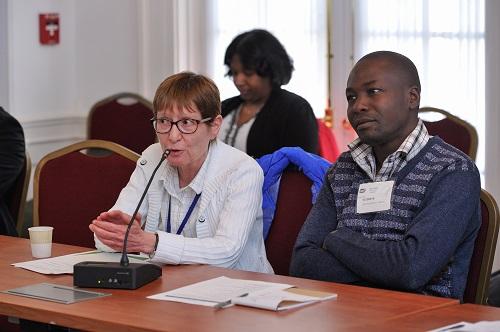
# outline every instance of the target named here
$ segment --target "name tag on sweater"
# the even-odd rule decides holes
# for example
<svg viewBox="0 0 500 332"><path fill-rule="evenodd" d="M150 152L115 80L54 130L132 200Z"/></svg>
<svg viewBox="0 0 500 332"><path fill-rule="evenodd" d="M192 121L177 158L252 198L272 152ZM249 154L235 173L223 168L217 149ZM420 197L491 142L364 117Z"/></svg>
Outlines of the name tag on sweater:
<svg viewBox="0 0 500 332"><path fill-rule="evenodd" d="M395 181L384 181L382 182L376 182L366 183L360 184L358 191L356 211L359 214L376 212L388 210L391 208L391 200L393 188Z"/></svg>

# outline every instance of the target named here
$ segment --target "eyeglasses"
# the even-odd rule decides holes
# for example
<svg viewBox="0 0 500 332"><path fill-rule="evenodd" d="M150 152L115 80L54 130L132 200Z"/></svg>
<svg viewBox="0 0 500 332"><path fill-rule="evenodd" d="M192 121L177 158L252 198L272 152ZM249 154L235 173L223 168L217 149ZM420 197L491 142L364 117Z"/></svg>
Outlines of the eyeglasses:
<svg viewBox="0 0 500 332"><path fill-rule="evenodd" d="M209 117L201 120L187 118L178 120L179 121L173 121L167 118L153 118L150 120L156 132L160 134L164 134L169 133L174 125L176 125L178 129L181 133L187 134L191 134L196 132L199 124L212 120L213 118Z"/></svg>

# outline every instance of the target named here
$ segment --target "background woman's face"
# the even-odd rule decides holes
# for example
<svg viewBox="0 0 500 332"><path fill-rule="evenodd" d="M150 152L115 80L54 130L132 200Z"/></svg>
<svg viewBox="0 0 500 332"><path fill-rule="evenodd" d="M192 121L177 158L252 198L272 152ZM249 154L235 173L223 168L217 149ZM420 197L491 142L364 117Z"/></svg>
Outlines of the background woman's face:
<svg viewBox="0 0 500 332"><path fill-rule="evenodd" d="M253 70L249 70L244 68L237 54L232 59L230 65L233 81L237 89L239 90L241 98L246 101L253 102L266 101L272 89L270 78L260 76Z"/></svg>

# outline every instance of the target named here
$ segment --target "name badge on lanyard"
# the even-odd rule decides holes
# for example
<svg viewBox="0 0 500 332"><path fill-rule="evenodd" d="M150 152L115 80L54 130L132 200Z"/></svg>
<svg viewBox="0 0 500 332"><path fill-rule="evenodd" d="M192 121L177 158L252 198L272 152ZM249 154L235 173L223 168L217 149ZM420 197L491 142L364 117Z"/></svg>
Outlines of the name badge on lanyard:
<svg viewBox="0 0 500 332"><path fill-rule="evenodd" d="M376 212L389 210L391 207L391 201L393 188L395 181L391 180L391 181L376 182L366 183L360 184L358 191L356 208L356 212L360 214Z"/></svg>

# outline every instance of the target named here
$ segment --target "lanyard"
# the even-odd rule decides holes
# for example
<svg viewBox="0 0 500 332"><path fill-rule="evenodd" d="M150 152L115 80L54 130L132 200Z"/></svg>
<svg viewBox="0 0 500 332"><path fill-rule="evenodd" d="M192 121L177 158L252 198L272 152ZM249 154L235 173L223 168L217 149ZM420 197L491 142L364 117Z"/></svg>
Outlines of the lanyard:
<svg viewBox="0 0 500 332"><path fill-rule="evenodd" d="M197 203L201 195L201 193L195 196L181 224L176 233L177 235L181 234L187 222L193 211L193 210ZM167 220L166 231L171 234L171 195L169 198L168 215Z"/></svg>

